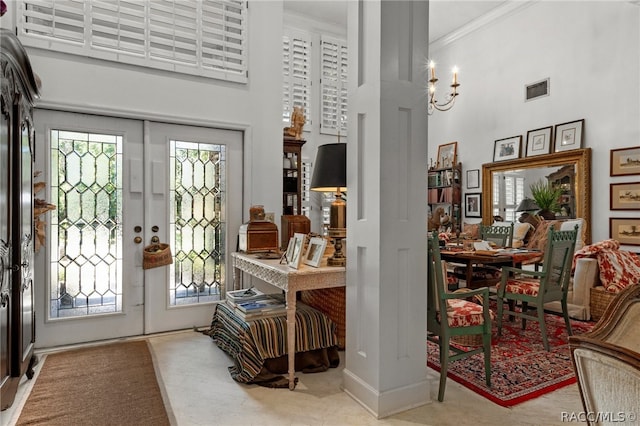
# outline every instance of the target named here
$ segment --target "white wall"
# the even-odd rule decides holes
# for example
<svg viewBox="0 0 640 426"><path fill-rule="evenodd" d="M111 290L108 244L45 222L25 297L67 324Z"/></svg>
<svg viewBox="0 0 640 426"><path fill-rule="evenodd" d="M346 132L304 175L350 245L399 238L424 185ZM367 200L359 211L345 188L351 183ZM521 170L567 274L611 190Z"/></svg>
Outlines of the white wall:
<svg viewBox="0 0 640 426"><path fill-rule="evenodd" d="M609 217L640 217L638 212L609 211L609 184L615 182L638 181L637 177L609 178L609 157L611 149L640 145L640 6L627 1L541 1L522 8L484 28L429 53L440 65L438 72L442 84L450 80L449 69L456 64L460 69L460 95L454 108L447 112L437 112L429 118L429 157L434 158L439 144L458 141L458 154L464 170L481 168L482 164L492 162L494 140L518 135L524 138L528 130L585 118L584 147L592 148L592 238L594 242L609 238ZM528 102L524 102L524 86L550 76L550 96Z"/></svg>

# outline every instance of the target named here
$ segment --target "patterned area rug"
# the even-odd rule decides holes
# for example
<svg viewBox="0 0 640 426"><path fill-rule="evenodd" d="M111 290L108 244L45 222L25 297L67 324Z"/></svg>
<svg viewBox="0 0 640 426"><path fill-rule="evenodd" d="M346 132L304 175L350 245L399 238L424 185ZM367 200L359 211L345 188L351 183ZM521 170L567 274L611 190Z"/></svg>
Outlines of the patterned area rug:
<svg viewBox="0 0 640 426"><path fill-rule="evenodd" d="M486 387L483 354L479 354L449 364L448 377L501 406L510 407L532 399L576 382L571 360L567 334L563 317L546 313L546 322L550 348L550 352L544 351L538 322L527 321L526 331L521 330L521 320L517 319L513 322L503 321L502 336L498 337L496 323L494 320L491 354L491 388ZM427 342L428 366L440 372L438 344ZM573 335L589 332L596 323L571 320Z"/></svg>

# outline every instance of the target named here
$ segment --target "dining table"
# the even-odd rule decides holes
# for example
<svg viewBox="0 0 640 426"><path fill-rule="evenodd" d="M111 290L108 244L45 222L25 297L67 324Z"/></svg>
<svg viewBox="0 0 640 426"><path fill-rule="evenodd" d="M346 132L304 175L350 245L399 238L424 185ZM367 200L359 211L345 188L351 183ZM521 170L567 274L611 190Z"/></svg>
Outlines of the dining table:
<svg viewBox="0 0 640 426"><path fill-rule="evenodd" d="M449 263L463 265L465 269L465 275L461 278L465 279L466 287L472 289L494 285L501 279L496 277L487 279L474 279L474 269L480 265L500 268L504 266L508 266L520 268L524 264L534 264L541 261L543 257L543 253L539 250L519 249L477 250L464 250L457 247L445 247L441 249L441 259Z"/></svg>

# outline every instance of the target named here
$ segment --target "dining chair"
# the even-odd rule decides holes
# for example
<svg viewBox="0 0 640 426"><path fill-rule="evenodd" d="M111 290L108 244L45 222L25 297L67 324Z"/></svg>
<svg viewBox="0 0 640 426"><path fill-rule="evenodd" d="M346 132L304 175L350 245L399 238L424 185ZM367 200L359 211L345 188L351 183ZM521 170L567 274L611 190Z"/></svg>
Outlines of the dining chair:
<svg viewBox="0 0 640 426"><path fill-rule="evenodd" d="M443 402L448 368L449 363L484 352L484 364L487 386L491 386L490 376L491 372L490 360L491 344L491 318L493 313L489 308L489 292L487 287L480 288L462 293L448 292L445 278L446 268L441 258L437 232L428 238L428 282L427 305L427 339L439 345L440 375L438 401ZM481 335L482 344L474 349L464 350L451 344L454 337L459 336L472 336ZM481 296L482 304L477 303L467 300L475 296Z"/></svg>
<svg viewBox="0 0 640 426"><path fill-rule="evenodd" d="M482 240L491 242L495 243L499 247L511 247L513 238L514 226L513 222L509 225L481 225L479 231L479 235Z"/></svg>
<svg viewBox="0 0 640 426"><path fill-rule="evenodd" d="M501 281L497 286L498 316L497 323L498 335L501 335L503 314L505 313L522 319L522 330L526 328L526 319L539 322L545 350L549 351L549 346L544 315L544 304L551 301L560 300L568 335L572 334L567 305L567 296L573 256L578 229L577 224L573 230L557 231L550 227L541 270L528 270L511 267L503 267ZM530 305L535 305L536 315L528 313ZM521 310L515 310L517 301L521 306ZM508 309L504 310L504 303L507 302Z"/></svg>

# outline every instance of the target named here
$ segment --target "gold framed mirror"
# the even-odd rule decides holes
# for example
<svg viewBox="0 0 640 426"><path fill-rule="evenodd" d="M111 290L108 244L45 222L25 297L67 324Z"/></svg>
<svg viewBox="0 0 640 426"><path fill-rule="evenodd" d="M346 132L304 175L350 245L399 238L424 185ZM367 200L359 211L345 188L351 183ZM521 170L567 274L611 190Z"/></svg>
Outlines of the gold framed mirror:
<svg viewBox="0 0 640 426"><path fill-rule="evenodd" d="M572 165L574 169L574 183L572 188L575 208L570 216L585 219L584 241L586 245L591 243L591 180L590 176L591 162L591 148L580 149L492 163L482 164L482 220L484 224L490 224L494 215L493 211L494 189L494 176L510 173L521 170L528 172L535 171L531 169L544 169L547 174L547 169L552 172Z"/></svg>

